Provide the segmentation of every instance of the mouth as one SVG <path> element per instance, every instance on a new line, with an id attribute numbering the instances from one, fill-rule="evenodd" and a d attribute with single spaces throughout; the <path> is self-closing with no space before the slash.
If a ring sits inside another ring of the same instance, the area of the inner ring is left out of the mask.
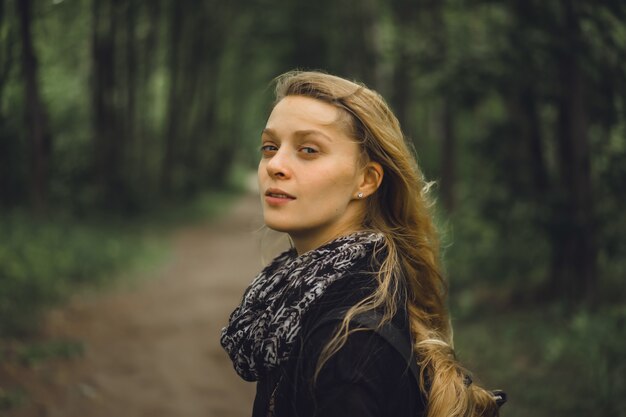
<path id="1" fill-rule="evenodd" d="M 266 191 L 265 196 L 266 196 L 274 198 L 288 199 L 292 200 L 296 198 L 295 197 L 281 190 L 277 189 L 271 189 L 271 188 Z"/>

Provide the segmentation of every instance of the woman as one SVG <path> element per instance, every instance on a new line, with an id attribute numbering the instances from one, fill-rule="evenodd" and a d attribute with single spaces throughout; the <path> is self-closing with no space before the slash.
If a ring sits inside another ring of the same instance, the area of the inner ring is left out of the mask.
<path id="1" fill-rule="evenodd" d="M 363 86 L 335 76 L 317 72 L 290 72 L 277 79 L 276 102 L 261 136 L 261 156 L 258 173 L 265 225 L 289 235 L 294 247 L 278 256 L 255 278 L 222 333 L 221 341 L 241 378 L 258 382 L 253 416 L 497 416 L 496 395 L 475 385 L 453 356 L 451 327 L 445 305 L 445 286 L 439 263 L 438 242 L 427 196 L 428 187 L 403 136 L 398 121 L 380 95 Z"/>

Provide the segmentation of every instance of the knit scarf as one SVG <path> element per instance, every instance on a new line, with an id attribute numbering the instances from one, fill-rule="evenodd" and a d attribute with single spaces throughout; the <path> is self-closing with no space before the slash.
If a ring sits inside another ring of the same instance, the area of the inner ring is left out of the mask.
<path id="1" fill-rule="evenodd" d="M 290 358 L 291 351 L 301 330 L 303 316 L 324 294 L 327 288 L 333 283 L 353 273 L 359 262 L 371 256 L 376 245 L 384 239 L 380 233 L 358 232 L 353 234 L 340 237 L 318 248 L 298 256 L 294 249 L 286 251 L 276 257 L 252 282 L 245 292 L 241 303 L 231 314 L 228 325 L 222 329 L 221 344 L 232 360 L 236 371 L 245 381 L 256 381 Z"/>

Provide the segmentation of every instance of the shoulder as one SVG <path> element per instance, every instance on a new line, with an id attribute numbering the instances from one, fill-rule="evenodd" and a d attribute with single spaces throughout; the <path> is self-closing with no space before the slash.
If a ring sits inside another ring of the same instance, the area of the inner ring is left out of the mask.
<path id="1" fill-rule="evenodd" d="M 393 344 L 389 340 L 381 330 L 357 320 L 352 320 L 350 332 L 344 343 L 338 351 L 331 355 L 321 369 L 323 371 L 327 368 L 333 371 L 334 375 L 348 381 L 358 380 L 365 374 L 380 380 L 412 377 L 407 372 L 408 362 Z M 316 358 L 318 361 L 323 350 L 337 332 L 341 323 L 340 320 L 330 320 L 322 323 L 314 329 L 303 341 L 302 351 L 303 357 Z M 404 333 L 400 333 L 400 337 L 404 337 Z"/>
<path id="2" fill-rule="evenodd" d="M 296 377 L 301 391 L 295 395 L 297 408 L 316 410 L 316 414 L 325 416 L 342 415 L 380 416 L 387 415 L 420 415 L 424 407 L 416 379 L 412 375 L 406 358 L 378 331 L 355 322 L 355 330 L 349 334 L 343 346 L 322 364 L 319 361 L 321 353 L 336 332 L 340 321 L 336 320 L 328 320 L 318 325 L 303 339 L 296 367 Z M 319 373 L 315 376 L 319 366 Z"/>
<path id="3" fill-rule="evenodd" d="M 393 379 L 411 377 L 410 364 L 413 360 L 411 337 L 408 329 L 405 325 L 406 321 L 399 318 L 403 313 L 399 312 L 392 322 L 382 322 L 382 315 L 374 311 L 368 311 L 351 319 L 348 335 L 340 349 L 328 358 L 328 366 L 342 367 L 352 373 L 352 378 L 356 378 L 361 370 L 365 369 Z M 346 313 L 347 309 L 336 309 L 318 317 L 317 321 L 311 324 L 307 332 L 303 332 L 302 351 L 304 357 L 319 358 L 327 344 L 337 335 Z"/>

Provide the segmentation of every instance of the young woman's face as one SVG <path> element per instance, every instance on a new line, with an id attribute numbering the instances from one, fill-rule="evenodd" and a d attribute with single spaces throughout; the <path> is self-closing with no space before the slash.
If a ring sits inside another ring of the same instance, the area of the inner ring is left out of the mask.
<path id="1" fill-rule="evenodd" d="M 299 253 L 310 250 L 338 236 L 359 229 L 363 202 L 357 199 L 358 188 L 363 177 L 359 159 L 359 145 L 348 136 L 338 121 L 341 110 L 325 102 L 304 96 L 288 96 L 280 101 L 273 109 L 261 137 L 262 154 L 258 169 L 258 176 L 265 223 L 269 228 L 290 234 Z"/>

